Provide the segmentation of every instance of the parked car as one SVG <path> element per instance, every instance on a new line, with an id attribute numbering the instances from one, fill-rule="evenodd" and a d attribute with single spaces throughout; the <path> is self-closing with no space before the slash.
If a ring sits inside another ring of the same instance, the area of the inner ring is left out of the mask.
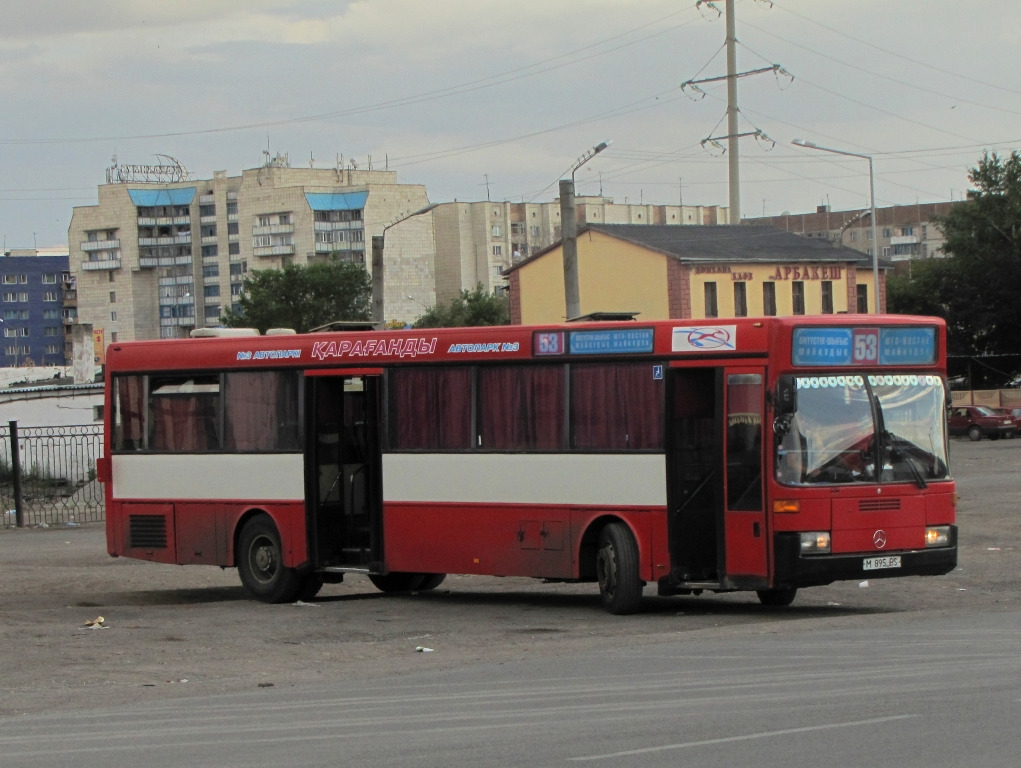
<path id="1" fill-rule="evenodd" d="M 949 420 L 949 431 L 951 436 L 962 436 L 967 435 L 973 441 L 981 440 L 984 436 L 994 440 L 1003 437 L 1012 437 L 1017 433 L 1018 428 L 1014 418 L 985 406 L 956 406 L 952 408 Z"/>
<path id="2" fill-rule="evenodd" d="M 1001 413 L 1013 420 L 1015 428 L 1015 437 L 1019 434 L 1021 434 L 1021 408 L 1016 407 L 1014 408 L 1008 408 L 996 409 L 998 413 Z"/>

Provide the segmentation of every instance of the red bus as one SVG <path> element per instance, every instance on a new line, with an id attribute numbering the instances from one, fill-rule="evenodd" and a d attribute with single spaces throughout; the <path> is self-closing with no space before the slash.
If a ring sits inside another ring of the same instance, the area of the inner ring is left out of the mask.
<path id="1" fill-rule="evenodd" d="M 753 590 L 766 605 L 788 605 L 798 589 L 838 580 L 944 574 L 957 565 L 956 489 L 948 468 L 944 323 L 932 317 L 838 315 L 730 320 L 579 323 L 558 326 L 246 335 L 111 344 L 107 350 L 105 444 L 98 475 L 105 484 L 108 552 L 158 562 L 236 567 L 250 595 L 269 603 L 305 599 L 348 573 L 363 573 L 382 591 L 428 590 L 450 573 L 534 577 L 553 581 L 596 582 L 605 609 L 620 614 L 639 611 L 644 586 L 654 583 L 660 595 Z"/>

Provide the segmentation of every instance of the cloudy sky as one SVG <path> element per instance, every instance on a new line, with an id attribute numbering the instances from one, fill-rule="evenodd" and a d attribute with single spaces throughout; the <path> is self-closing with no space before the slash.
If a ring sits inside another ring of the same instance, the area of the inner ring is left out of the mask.
<path id="1" fill-rule="evenodd" d="M 727 135 L 725 82 L 704 82 L 700 92 L 680 85 L 725 75 L 725 22 L 708 3 L 683 0 L 147 0 L 4 0 L 0 34 L 0 231 L 6 248 L 64 246 L 73 206 L 93 204 L 114 155 L 121 164 L 156 164 L 158 154 L 174 156 L 198 179 L 259 166 L 265 152 L 288 155 L 292 166 L 332 167 L 339 162 L 396 170 L 399 182 L 425 184 L 431 201 L 474 200 L 551 201 L 557 181 L 588 148 L 607 139 L 613 144 L 577 172 L 578 193 L 609 195 L 619 202 L 728 205 L 727 158 L 708 140 Z M 744 217 L 868 205 L 868 162 L 791 146 L 792 138 L 874 156 L 877 205 L 961 199 L 968 187 L 967 174 L 986 150 L 1005 154 L 1021 146 L 1021 4 L 1015 0 L 900 2 L 875 0 L 736 0 L 739 71 L 783 67 L 739 79 L 740 132 L 754 135 L 741 140 L 741 202 Z"/>

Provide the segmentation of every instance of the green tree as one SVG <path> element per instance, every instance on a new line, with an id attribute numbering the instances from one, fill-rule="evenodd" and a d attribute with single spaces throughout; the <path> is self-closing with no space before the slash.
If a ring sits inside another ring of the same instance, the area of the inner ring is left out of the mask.
<path id="1" fill-rule="evenodd" d="M 1006 159 L 986 152 L 976 168 L 970 169 L 969 178 L 976 188 L 969 191 L 968 200 L 953 206 L 948 215 L 936 220 L 944 235 L 946 260 L 914 261 L 909 281 L 891 281 L 889 298 L 891 310 L 899 312 L 925 312 L 943 317 L 948 323 L 948 345 L 950 353 L 972 355 L 1008 354 L 1021 352 L 1021 156 L 1015 151 Z"/>
<path id="2" fill-rule="evenodd" d="M 480 282 L 473 291 L 463 290 L 458 297 L 445 306 L 436 305 L 430 308 L 414 322 L 413 327 L 419 328 L 483 326 L 505 325 L 510 322 L 509 302 L 506 296 L 487 293 Z"/>
<path id="3" fill-rule="evenodd" d="M 245 279 L 238 311 L 227 310 L 222 317 L 223 324 L 229 327 L 255 327 L 263 334 L 268 328 L 279 327 L 292 328 L 301 333 L 333 321 L 371 321 L 371 279 L 363 265 L 332 259 L 328 262 L 315 263 L 305 266 L 289 264 L 282 269 L 253 270 Z"/>

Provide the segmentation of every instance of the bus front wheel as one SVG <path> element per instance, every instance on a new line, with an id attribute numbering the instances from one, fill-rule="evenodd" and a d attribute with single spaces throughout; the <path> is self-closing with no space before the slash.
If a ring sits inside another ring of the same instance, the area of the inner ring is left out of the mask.
<path id="1" fill-rule="evenodd" d="M 237 565 L 242 583 L 248 592 L 258 600 L 269 603 L 292 602 L 303 585 L 294 568 L 287 568 L 283 562 L 281 539 L 274 523 L 267 516 L 261 515 L 248 521 L 243 528 L 239 539 Z"/>
<path id="2" fill-rule="evenodd" d="M 786 607 L 791 605 L 794 600 L 797 593 L 797 588 L 775 588 L 771 589 L 759 590 L 756 593 L 761 604 L 768 607 Z"/>
<path id="3" fill-rule="evenodd" d="M 637 545 L 629 529 L 623 523 L 610 523 L 605 526 L 600 533 L 598 550 L 596 556 L 596 570 L 602 604 L 606 610 L 615 615 L 623 615 L 636 613 L 640 607 L 644 583 L 639 577 L 639 561 Z"/>

